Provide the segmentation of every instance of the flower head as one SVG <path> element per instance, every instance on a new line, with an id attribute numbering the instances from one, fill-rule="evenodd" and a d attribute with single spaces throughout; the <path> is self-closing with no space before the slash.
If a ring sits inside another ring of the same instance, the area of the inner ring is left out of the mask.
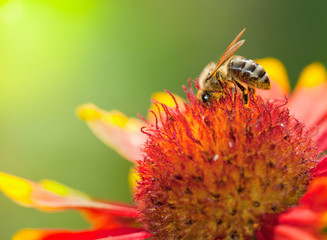
<path id="1" fill-rule="evenodd" d="M 226 92 L 225 97 L 208 105 L 199 102 L 190 89 L 188 93 L 189 102 L 182 113 L 178 108 L 171 109 L 162 104 L 164 112 L 159 116 L 161 125 L 145 130 L 149 137 L 144 147 L 145 157 L 139 164 L 137 168 L 141 178 L 136 197 L 141 220 L 156 239 L 228 239 L 250 237 L 261 225 L 262 217 L 270 213 L 279 213 L 297 203 L 306 190 L 311 178 L 310 171 L 316 166 L 318 154 L 316 143 L 312 140 L 313 132 L 306 128 L 292 116 L 280 101 L 266 102 L 260 97 L 251 97 L 250 107 L 244 107 L 240 93 Z"/>
<path id="2" fill-rule="evenodd" d="M 300 85 L 287 102 L 284 96 L 289 94 L 289 86 L 285 70 L 279 61 L 274 59 L 267 59 L 260 62 L 273 80 L 271 91 L 264 92 L 258 91 L 257 96 L 251 96 L 249 107 L 245 107 L 238 91 L 227 90 L 222 98 L 207 105 L 197 100 L 191 87 L 185 90 L 188 97 L 187 103 L 179 97 L 169 93 L 156 95 L 149 117 L 144 121 L 129 118 L 117 111 L 108 112 L 100 109 L 91 104 L 83 105 L 78 111 L 79 115 L 99 138 L 135 164 L 131 179 L 135 187 L 135 206 L 96 200 L 80 192 L 49 180 L 36 183 L 0 172 L 0 189 L 8 196 L 21 205 L 32 207 L 45 211 L 57 211 L 75 209 L 82 213 L 91 224 L 89 229 L 81 231 L 57 230 L 22 230 L 15 235 L 14 240 L 54 240 L 77 239 L 81 240 L 156 239 L 251 239 L 255 236 L 257 240 L 270 239 L 284 240 L 301 239 L 326 239 L 327 187 L 327 158 L 323 151 L 327 149 L 327 79 L 325 69 L 320 64 L 315 63 L 306 68 L 300 78 Z"/>

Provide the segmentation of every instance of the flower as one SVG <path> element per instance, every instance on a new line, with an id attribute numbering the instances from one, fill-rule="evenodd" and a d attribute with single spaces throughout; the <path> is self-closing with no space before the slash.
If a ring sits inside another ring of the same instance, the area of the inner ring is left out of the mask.
<path id="1" fill-rule="evenodd" d="M 244 106 L 239 93 L 227 90 L 221 99 L 206 105 L 197 100 L 191 87 L 185 88 L 188 98 L 188 103 L 176 95 L 159 93 L 155 95 L 147 120 L 129 118 L 117 111 L 104 111 L 91 104 L 82 105 L 78 110 L 80 118 L 85 120 L 94 133 L 105 143 L 135 164 L 130 179 L 135 192 L 135 206 L 92 199 L 85 194 L 49 180 L 36 183 L 4 173 L 0 173 L 0 189 L 13 200 L 22 205 L 45 211 L 58 211 L 72 209 L 80 211 L 91 224 L 90 229 L 84 231 L 24 229 L 18 232 L 13 239 L 18 240 L 82 239 L 86 240 L 103 239 L 232 239 L 265 239 L 327 239 L 326 229 L 327 225 L 327 158 L 323 151 L 327 149 L 327 80 L 325 68 L 320 63 L 314 63 L 305 68 L 293 93 L 289 95 L 290 89 L 285 69 L 278 60 L 270 58 L 257 61 L 267 70 L 273 81 L 271 91 L 257 91 L 257 96 L 251 96 L 249 108 Z"/>

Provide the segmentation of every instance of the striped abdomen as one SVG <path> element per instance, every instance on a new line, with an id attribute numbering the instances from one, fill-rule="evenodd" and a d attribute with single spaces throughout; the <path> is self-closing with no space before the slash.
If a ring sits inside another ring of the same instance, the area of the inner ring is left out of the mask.
<path id="1" fill-rule="evenodd" d="M 243 58 L 239 56 L 235 56 L 230 59 L 230 60 L 227 65 L 227 69 L 228 77 L 229 79 L 233 79 L 244 83 L 252 87 L 262 89 L 270 89 L 271 86 L 269 77 L 264 68 L 252 60 Z"/>

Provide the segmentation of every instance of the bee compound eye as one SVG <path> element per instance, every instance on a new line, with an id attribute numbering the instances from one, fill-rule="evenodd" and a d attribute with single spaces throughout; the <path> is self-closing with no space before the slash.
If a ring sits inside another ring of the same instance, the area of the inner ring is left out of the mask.
<path id="1" fill-rule="evenodd" d="M 202 97 L 201 95 L 202 100 L 204 103 L 208 103 L 210 100 L 211 94 L 210 93 L 205 91 L 204 93 L 203 91 Z"/>

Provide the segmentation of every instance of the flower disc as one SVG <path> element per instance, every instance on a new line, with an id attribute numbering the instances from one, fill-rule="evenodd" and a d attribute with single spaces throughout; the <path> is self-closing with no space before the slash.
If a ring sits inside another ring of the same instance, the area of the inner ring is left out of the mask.
<path id="1" fill-rule="evenodd" d="M 154 239 L 250 239 L 261 226 L 261 221 L 266 214 L 278 213 L 295 204 L 304 193 L 310 180 L 310 170 L 315 166 L 318 152 L 315 143 L 311 139 L 312 133 L 293 117 L 281 102 L 265 102 L 259 97 L 251 97 L 249 107 L 245 107 L 239 93 L 228 92 L 219 100 L 215 100 L 207 105 L 198 101 L 192 91 L 187 91 L 189 103 L 183 106 L 183 111 L 169 108 L 162 104 L 158 104 L 163 111 L 157 116 L 158 120 L 157 124 L 145 130 L 149 137 L 144 148 L 144 160 L 140 161 L 137 170 L 140 176 L 136 197 L 141 220 Z"/>

